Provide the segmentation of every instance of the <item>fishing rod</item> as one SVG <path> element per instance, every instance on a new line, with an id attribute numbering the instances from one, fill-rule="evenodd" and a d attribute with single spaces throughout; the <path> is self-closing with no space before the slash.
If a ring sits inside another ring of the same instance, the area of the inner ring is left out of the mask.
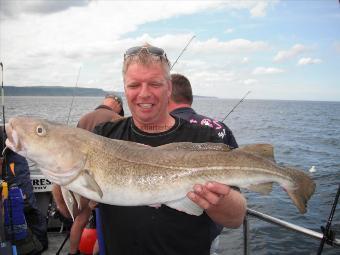
<path id="1" fill-rule="evenodd" d="M 331 225 L 337 204 L 339 200 L 340 192 L 340 185 L 339 183 L 338 188 L 330 214 L 325 228 L 323 227 L 321 227 L 322 233 L 323 231 L 323 236 L 321 241 L 320 244 L 317 255 L 321 255 L 325 243 L 332 245 L 335 237 L 335 232 L 331 229 Z"/>
<path id="2" fill-rule="evenodd" d="M 66 124 L 68 125 L 69 123 L 69 121 L 71 113 L 73 107 L 73 103 L 74 101 L 76 88 L 77 88 L 80 75 L 81 69 L 81 65 L 79 68 L 77 77 L 75 86 L 73 90 L 73 94 L 70 107 L 67 120 Z"/>
<path id="3" fill-rule="evenodd" d="M 3 77 L 3 64 L 4 63 L 0 62 L 2 76 L 0 77 L 2 77 L 1 84 L 1 94 L 2 110 L 2 116 L 3 122 L 2 120 L 3 125 L 3 129 L 2 132 L 3 130 L 2 139 L 3 137 L 2 142 L 2 147 L 4 150 L 5 146 L 5 133 L 6 135 L 5 126 L 5 103 L 4 94 Z"/>
<path id="4" fill-rule="evenodd" d="M 191 42 L 191 41 L 197 36 L 193 35 L 186 45 L 181 52 L 175 61 L 170 68 L 170 72 L 171 71 L 179 59 L 183 54 L 184 52 L 188 47 Z"/>
<path id="5" fill-rule="evenodd" d="M 5 122 L 5 95 L 3 81 L 4 80 L 3 63 L 1 62 L 0 61 L 1 71 L 2 76 L 1 74 L 2 79 L 1 80 L 1 95 L 2 113 L 2 123 L 1 146 L 1 153 L 0 158 L 2 162 L 1 166 L 1 170 L 4 170 L 6 163 L 6 147 L 7 149 L 5 142 L 7 135 L 6 137 Z M 2 174 L 2 176 L 0 176 L 0 180 L 2 180 L 2 177 L 7 176 L 7 168 L 6 171 L 0 171 Z"/>
<path id="6" fill-rule="evenodd" d="M 0 195 L 1 193 L 0 202 L 0 241 L 1 245 L 5 240 L 4 221 L 3 213 L 2 196 L 2 191 L 3 193 L 2 187 L 3 185 L 2 176 L 0 176 L 0 188 L 1 190 Z M 4 63 L 0 62 L 2 77 L 1 83 L 1 87 L 2 109 L 3 117 L 2 144 L 2 148 L 5 148 L 5 116 L 4 112 L 5 108 L 4 103 L 4 97 L 3 78 L 3 64 Z M 2 162 L 3 160 L 3 159 L 2 155 L 0 155 L 1 159 Z M 1 167 L 3 170 L 2 164 Z M 0 171 L 1 173 L 3 172 L 1 171 Z"/>
<path id="7" fill-rule="evenodd" d="M 248 91 L 241 99 L 232 109 L 224 118 L 221 122 L 224 122 L 227 117 L 234 111 L 239 104 L 243 102 L 246 97 L 251 91 Z"/>

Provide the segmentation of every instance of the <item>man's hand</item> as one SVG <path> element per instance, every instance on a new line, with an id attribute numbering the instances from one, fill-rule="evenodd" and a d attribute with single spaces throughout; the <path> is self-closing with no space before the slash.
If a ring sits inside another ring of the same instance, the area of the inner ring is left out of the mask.
<path id="1" fill-rule="evenodd" d="M 188 197 L 194 202 L 202 208 L 202 209 L 207 210 L 218 205 L 219 205 L 225 196 L 228 196 L 231 190 L 232 189 L 228 186 L 220 183 L 214 182 L 208 182 L 208 183 L 204 185 L 198 184 L 194 185 L 193 190 L 193 191 L 188 193 Z"/>
<path id="2" fill-rule="evenodd" d="M 235 190 L 228 186 L 221 183 L 215 182 L 209 182 L 204 185 L 198 184 L 194 185 L 193 190 L 186 195 L 199 206 L 206 211 L 208 215 L 213 221 L 226 227 L 233 228 L 238 227 L 242 224 L 246 211 L 246 201 L 242 194 L 239 191 Z"/>

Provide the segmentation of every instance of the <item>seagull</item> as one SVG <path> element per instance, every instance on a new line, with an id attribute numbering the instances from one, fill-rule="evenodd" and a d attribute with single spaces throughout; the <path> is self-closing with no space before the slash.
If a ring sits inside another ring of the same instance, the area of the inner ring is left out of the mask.
<path id="1" fill-rule="evenodd" d="M 316 170 L 315 166 L 312 166 L 309 170 L 309 172 L 313 173 L 317 171 Z"/>

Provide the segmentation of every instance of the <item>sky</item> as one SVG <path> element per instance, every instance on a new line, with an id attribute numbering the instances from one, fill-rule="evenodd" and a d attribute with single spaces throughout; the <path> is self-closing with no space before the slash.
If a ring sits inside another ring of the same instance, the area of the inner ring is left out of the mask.
<path id="1" fill-rule="evenodd" d="M 241 98 L 247 91 L 251 91 L 247 99 L 263 99 L 340 101 L 340 5 L 338 0 L 265 0 L 185 1 L 154 1 L 48 0 L 0 0 L 0 60 L 3 64 L 3 77 L 4 85 L 25 86 L 59 86 L 99 88 L 110 91 L 123 91 L 122 63 L 125 50 L 131 47 L 141 45 L 146 42 L 164 49 L 172 64 L 183 52 L 171 71 L 183 74 L 189 78 L 195 95 L 225 98 Z"/>

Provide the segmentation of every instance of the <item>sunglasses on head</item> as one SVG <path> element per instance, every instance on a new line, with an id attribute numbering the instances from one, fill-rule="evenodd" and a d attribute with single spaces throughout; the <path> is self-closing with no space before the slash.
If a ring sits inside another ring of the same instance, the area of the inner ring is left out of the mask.
<path id="1" fill-rule="evenodd" d="M 135 47 L 130 48 L 125 52 L 124 56 L 124 60 L 129 57 L 132 56 L 138 55 L 142 50 L 146 50 L 148 53 L 148 54 L 156 56 L 165 58 L 168 64 L 170 64 L 169 63 L 168 59 L 164 50 L 160 48 L 152 46 L 137 46 Z"/>

